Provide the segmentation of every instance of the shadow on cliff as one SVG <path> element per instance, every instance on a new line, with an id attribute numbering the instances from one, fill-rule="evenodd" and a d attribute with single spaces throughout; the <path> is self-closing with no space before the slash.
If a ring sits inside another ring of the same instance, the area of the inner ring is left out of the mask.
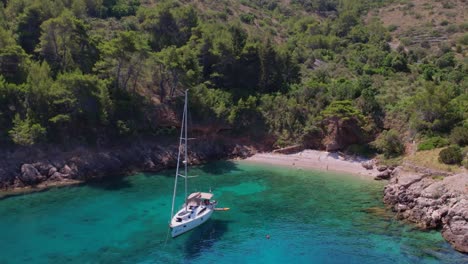
<path id="1" fill-rule="evenodd" d="M 208 221 L 202 225 L 189 232 L 189 237 L 185 243 L 185 256 L 187 260 L 190 260 L 196 258 L 201 254 L 212 247 L 213 247 L 216 242 L 222 238 L 224 234 L 228 231 L 228 226 L 231 221 L 221 220 L 215 220 L 213 219 Z"/>

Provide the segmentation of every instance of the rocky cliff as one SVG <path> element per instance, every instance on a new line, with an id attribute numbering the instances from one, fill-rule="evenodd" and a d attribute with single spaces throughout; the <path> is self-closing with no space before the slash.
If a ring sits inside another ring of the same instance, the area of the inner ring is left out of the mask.
<path id="1" fill-rule="evenodd" d="M 136 171 L 155 171 L 175 167 L 177 158 L 177 144 L 170 144 L 166 142 L 178 142 L 174 139 L 157 140 L 142 140 L 118 144 L 111 147 L 77 147 L 66 151 L 47 147 L 47 149 L 41 148 L 14 149 L 10 151 L 2 150 L 0 153 L 0 189 L 7 190 L 31 186 L 42 186 L 48 183 L 53 184 L 71 182 L 82 182 L 88 180 L 127 174 Z M 243 142 L 232 140 L 225 140 L 214 137 L 191 141 L 190 145 L 189 160 L 191 164 L 198 164 L 212 160 L 237 157 L 246 157 L 252 154 L 257 149 Z"/>
<path id="2" fill-rule="evenodd" d="M 425 169 L 411 168 L 411 170 L 404 170 L 399 167 L 384 190 L 384 202 L 392 207 L 399 217 L 417 223 L 422 229 L 441 229 L 443 237 L 457 250 L 463 252 L 468 253 L 468 175 L 466 172 L 453 175 L 442 172 L 436 172 Z"/>

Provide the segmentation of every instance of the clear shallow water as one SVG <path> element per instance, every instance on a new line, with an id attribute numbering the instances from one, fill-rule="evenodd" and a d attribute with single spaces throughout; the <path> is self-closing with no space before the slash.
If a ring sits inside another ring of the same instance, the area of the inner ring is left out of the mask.
<path id="1" fill-rule="evenodd" d="M 381 199 L 383 183 L 359 179 L 351 176 L 242 163 L 218 162 L 193 169 L 190 173 L 202 176 L 190 179 L 190 191 L 205 191 L 212 188 L 220 207 L 231 207 L 229 212 L 215 212 L 208 222 L 194 230 L 175 239 L 167 238 L 173 182 L 173 170 L 155 174 L 140 174 L 110 182 L 58 189 L 0 200 L 0 263 L 347 263 L 468 263 L 468 257 L 451 249 L 438 232 L 423 232 L 393 219 L 391 213 L 385 211 Z M 178 204 L 182 203 L 183 198 L 181 193 Z M 268 233 L 272 238 L 266 239 Z"/>

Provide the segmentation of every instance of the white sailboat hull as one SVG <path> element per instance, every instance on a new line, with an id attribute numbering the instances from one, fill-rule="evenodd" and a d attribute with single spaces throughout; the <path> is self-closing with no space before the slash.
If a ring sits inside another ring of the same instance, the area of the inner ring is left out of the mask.
<path id="1" fill-rule="evenodd" d="M 192 229 L 202 224 L 208 220 L 209 220 L 214 210 L 214 208 L 206 208 L 205 212 L 187 221 L 174 223 L 174 221 L 171 222 L 171 235 L 173 238 L 191 230 Z M 183 208 L 181 211 L 184 210 Z"/>

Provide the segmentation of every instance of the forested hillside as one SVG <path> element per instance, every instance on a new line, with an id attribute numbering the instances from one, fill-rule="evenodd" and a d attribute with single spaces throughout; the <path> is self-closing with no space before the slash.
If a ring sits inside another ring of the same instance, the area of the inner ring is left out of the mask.
<path id="1" fill-rule="evenodd" d="M 427 39 L 420 41 L 395 41 L 397 37 L 409 39 L 402 23 L 394 25 L 384 16 L 389 5 L 410 6 L 413 1 L 331 0 L 209 0 L 188 1 L 123 0 L 2 0 L 0 7 L 0 145 L 33 145 L 39 143 L 74 143 L 92 144 L 123 138 L 174 133 L 175 118 L 168 113 L 179 108 L 182 90 L 190 89 L 193 122 L 220 127 L 232 134 L 258 138 L 273 138 L 276 147 L 299 143 L 310 147 L 356 151 L 374 148 L 389 157 L 402 154 L 405 142 L 418 141 L 422 150 L 454 144 L 464 147 L 468 142 L 468 68 L 467 64 L 468 24 L 464 19 L 445 20 L 438 23 L 451 28 L 455 36 L 435 43 Z M 465 1 L 449 0 L 427 0 L 438 8 L 467 6 Z M 342 139 L 330 143 L 329 135 L 341 135 Z"/>

